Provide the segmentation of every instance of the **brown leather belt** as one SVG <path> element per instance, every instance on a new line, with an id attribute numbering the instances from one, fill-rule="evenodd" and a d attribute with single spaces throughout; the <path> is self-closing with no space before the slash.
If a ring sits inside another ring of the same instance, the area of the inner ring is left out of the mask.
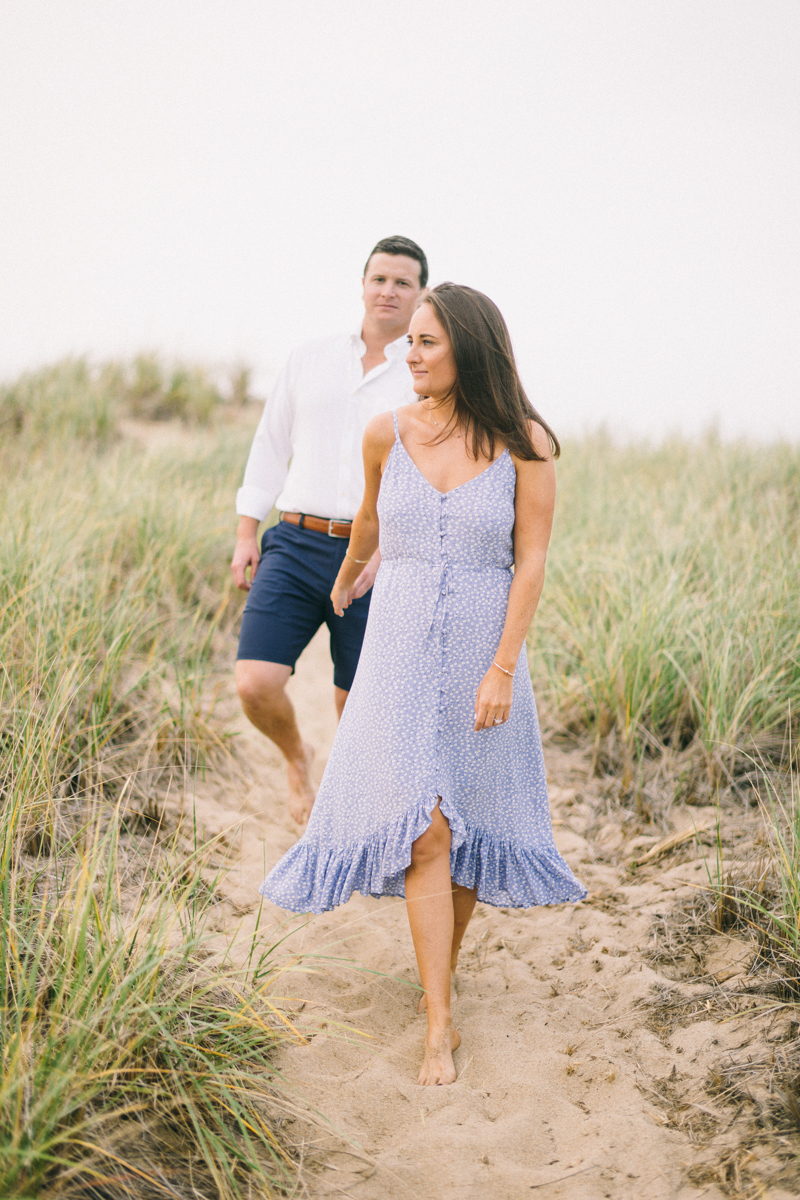
<path id="1" fill-rule="evenodd" d="M 351 534 L 352 521 L 341 521 L 304 514 L 288 512 L 281 512 L 280 519 L 294 525 L 317 532 L 321 532 L 335 538 L 349 539 Z"/>

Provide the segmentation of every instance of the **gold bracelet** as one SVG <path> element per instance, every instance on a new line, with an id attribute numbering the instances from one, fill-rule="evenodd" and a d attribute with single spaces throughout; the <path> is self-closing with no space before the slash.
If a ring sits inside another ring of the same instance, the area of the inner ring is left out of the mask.
<path id="1" fill-rule="evenodd" d="M 359 560 L 350 554 L 348 550 L 345 550 L 345 555 L 349 558 L 354 562 L 360 565 L 364 565 L 370 561 L 370 559 L 364 560 Z"/>
<path id="2" fill-rule="evenodd" d="M 514 672 L 504 669 L 500 664 L 495 661 L 491 664 L 496 667 L 509 677 L 514 678 Z"/>

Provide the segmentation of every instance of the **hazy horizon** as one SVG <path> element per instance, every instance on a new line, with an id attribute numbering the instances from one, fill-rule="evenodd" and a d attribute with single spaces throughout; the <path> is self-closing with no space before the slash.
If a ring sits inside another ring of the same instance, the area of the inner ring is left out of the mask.
<path id="1" fill-rule="evenodd" d="M 432 282 L 451 279 L 486 290 L 506 315 L 531 399 L 561 433 L 605 426 L 614 436 L 698 433 L 716 424 L 723 436 L 800 437 L 800 276 L 800 8 L 783 0 L 632 1 L 590 0 L 407 3 L 399 16 L 361 0 L 335 6 L 312 0 L 294 3 L 85 0 L 0 0 L 0 142 L 5 170 L 0 181 L 1 377 L 71 354 L 105 358 L 149 350 L 214 363 L 248 361 L 260 394 L 294 344 L 358 325 L 361 268 L 374 241 L 395 232 L 415 238 L 428 253 Z"/>

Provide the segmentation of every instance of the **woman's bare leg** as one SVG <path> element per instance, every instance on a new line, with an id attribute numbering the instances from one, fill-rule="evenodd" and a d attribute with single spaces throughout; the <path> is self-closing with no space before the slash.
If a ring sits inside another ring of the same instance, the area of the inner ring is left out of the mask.
<path id="1" fill-rule="evenodd" d="M 461 943 L 474 910 L 477 899 L 477 890 L 467 888 L 453 882 L 454 929 L 451 949 L 450 966 L 451 973 L 455 975 Z"/>
<path id="2" fill-rule="evenodd" d="M 450 959 L 451 997 L 451 1004 L 457 993 L 457 984 L 456 977 L 458 957 L 463 937 L 474 910 L 477 898 L 477 890 L 464 887 L 452 881 L 452 889 L 454 916 L 454 925 Z M 427 996 L 423 993 L 418 1004 L 418 1013 L 426 1012 L 427 1004 Z"/>
<path id="3" fill-rule="evenodd" d="M 408 914 L 421 980 L 427 999 L 428 1026 L 424 1059 L 418 1080 L 421 1085 L 451 1084 L 457 1078 L 451 1052 L 461 1043 L 452 1021 L 450 1011 L 450 966 L 454 929 L 454 912 L 450 865 L 450 827 L 437 806 L 433 811 L 431 826 L 412 844 L 411 863 L 404 874 Z"/>

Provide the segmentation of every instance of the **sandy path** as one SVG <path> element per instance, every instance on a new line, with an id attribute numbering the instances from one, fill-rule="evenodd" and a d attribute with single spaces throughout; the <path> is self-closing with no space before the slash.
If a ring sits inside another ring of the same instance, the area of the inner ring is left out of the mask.
<path id="1" fill-rule="evenodd" d="M 361 1149 L 361 1159 L 348 1152 L 344 1141 L 294 1124 L 283 1132 L 306 1149 L 305 1196 L 351 1196 L 358 1200 L 516 1200 L 527 1195 L 553 1200 L 722 1198 L 715 1184 L 686 1184 L 685 1169 L 696 1160 L 697 1125 L 667 1116 L 663 1097 L 680 1084 L 688 1115 L 715 1111 L 699 1085 L 722 1050 L 742 1044 L 744 1026 L 697 1019 L 666 1037 L 648 1029 L 645 1001 L 655 985 L 673 986 L 641 958 L 652 917 L 705 878 L 701 862 L 689 863 L 626 885 L 618 867 L 582 836 L 593 815 L 579 794 L 586 777 L 571 758 L 550 752 L 548 766 L 558 846 L 591 893 L 588 903 L 523 912 L 479 906 L 462 954 L 461 993 L 454 1015 L 464 1041 L 455 1058 L 460 1077 L 454 1086 L 427 1090 L 415 1084 L 425 1024 L 416 1009 L 414 956 L 402 901 L 356 898 L 335 913 L 313 918 L 292 937 L 292 947 L 341 961 L 318 962 L 318 973 L 294 974 L 286 986 L 306 1000 L 302 1016 L 320 1030 L 307 1045 L 286 1049 L 279 1064 Z M 283 774 L 278 754 L 242 721 L 238 724 L 257 783 L 246 789 L 208 785 L 197 798 L 199 818 L 213 832 L 239 825 L 225 887 L 245 937 L 253 928 L 257 888 L 267 870 L 296 838 L 285 811 Z M 321 634 L 305 654 L 290 685 L 305 735 L 319 747 L 315 771 L 320 777 L 335 730 L 326 639 Z M 271 909 L 261 916 L 265 939 L 284 914 Z M 370 1037 L 343 1035 L 335 1023 L 350 1025 Z M 776 1199 L 789 1193 L 763 1191 Z"/>

